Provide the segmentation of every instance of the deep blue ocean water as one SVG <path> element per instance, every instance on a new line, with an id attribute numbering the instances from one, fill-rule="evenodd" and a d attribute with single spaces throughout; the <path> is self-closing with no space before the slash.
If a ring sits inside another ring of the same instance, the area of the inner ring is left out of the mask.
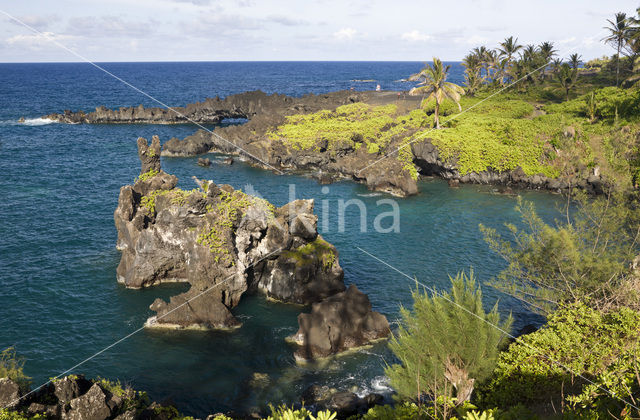
<path id="1" fill-rule="evenodd" d="M 38 116 L 67 109 L 91 111 L 98 106 L 156 105 L 153 101 L 88 64 L 66 63 L 58 64 L 0 64 L 0 332 L 0 349 L 13 345 L 27 360 L 25 369 L 36 385 L 71 367 L 140 327 L 151 313 L 147 306 L 157 297 L 167 297 L 185 290 L 184 286 L 165 286 L 144 290 L 127 290 L 116 283 L 115 270 L 119 260 L 113 217 L 120 187 L 133 181 L 140 170 L 136 152 L 136 137 L 158 134 L 162 141 L 191 134 L 197 128 L 190 125 L 80 125 L 40 124 Z M 163 159 L 164 170 L 181 178 L 180 186 L 191 189 L 191 174 L 258 193 L 279 206 L 287 202 L 294 184 L 297 198 L 315 198 L 321 226 L 328 220 L 323 236 L 338 247 L 347 285 L 353 283 L 370 296 L 374 308 L 396 321 L 400 305 L 409 305 L 412 282 L 358 250 L 359 246 L 426 284 L 442 289 L 448 287 L 448 276 L 471 267 L 482 282 L 497 274 L 505 265 L 484 243 L 477 224 L 503 229 L 504 222 L 517 222 L 514 197 L 492 194 L 492 187 L 468 186 L 453 190 L 440 180 L 422 180 L 418 196 L 396 200 L 400 209 L 400 233 L 375 233 L 373 219 L 390 208 L 376 202 L 389 196 L 369 193 L 364 186 L 349 182 L 334 183 L 325 189 L 307 177 L 288 175 L 280 176 L 241 164 L 198 167 L 195 158 Z M 248 410 L 273 402 L 292 402 L 311 383 L 324 383 L 340 389 L 385 392 L 383 367 L 394 360 L 382 343 L 319 365 L 297 366 L 283 338 L 297 330 L 298 307 L 268 302 L 260 296 L 247 296 L 234 311 L 245 324 L 234 333 L 142 331 L 78 368 L 75 372 L 116 379 L 150 393 L 152 399 L 174 401 L 181 411 L 200 416 L 229 409 Z M 154 97 L 173 106 L 255 89 L 295 95 L 345 89 L 369 90 L 379 82 L 383 89 L 407 90 L 412 84 L 398 81 L 421 69 L 421 63 L 313 62 L 237 63 L 106 63 L 100 65 Z M 516 301 L 484 287 L 486 305 L 500 301 L 501 312 L 514 314 L 517 328 L 538 320 Z M 559 198 L 544 192 L 521 191 L 523 198 L 534 201 L 545 218 L 554 218 Z M 366 204 L 366 232 L 360 232 L 360 210 L 349 205 L 343 233 L 339 230 L 337 202 L 358 197 Z M 270 375 L 268 387 L 250 382 L 255 372 Z M 460 83 L 462 67 L 454 62 L 450 80 Z M 29 124 L 16 124 L 23 115 Z M 353 82 L 370 78 L 377 82 Z"/>

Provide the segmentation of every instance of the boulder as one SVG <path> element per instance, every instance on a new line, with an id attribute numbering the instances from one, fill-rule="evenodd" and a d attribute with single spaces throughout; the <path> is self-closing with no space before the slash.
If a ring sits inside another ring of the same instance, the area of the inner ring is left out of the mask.
<path id="1" fill-rule="evenodd" d="M 64 404 L 86 393 L 92 386 L 92 382 L 86 379 L 82 376 L 71 375 L 66 377 L 59 379 L 53 381 L 53 393 L 59 402 Z"/>
<path id="2" fill-rule="evenodd" d="M 110 399 L 105 391 L 98 384 L 94 384 L 85 394 L 70 401 L 67 410 L 62 412 L 62 420 L 105 420 L 111 417 L 115 407 L 109 404 Z"/>
<path id="3" fill-rule="evenodd" d="M 207 167 L 211 166 L 211 160 L 208 158 L 198 158 L 197 163 L 198 165 L 203 167 Z"/>
<path id="4" fill-rule="evenodd" d="M 14 408 L 21 404 L 20 398 L 22 397 L 22 391 L 20 385 L 14 381 L 8 378 L 0 378 L 0 407 Z"/>
<path id="5" fill-rule="evenodd" d="M 312 305 L 311 313 L 303 313 L 298 316 L 299 329 L 297 333 L 290 337 L 288 340 L 298 345 L 294 355 L 298 361 L 330 356 L 354 348 L 369 344 L 377 340 L 387 337 L 390 333 L 389 324 L 385 316 L 377 312 L 373 312 L 368 297 L 357 289 L 356 285 L 351 285 L 346 291 L 335 295 Z"/>

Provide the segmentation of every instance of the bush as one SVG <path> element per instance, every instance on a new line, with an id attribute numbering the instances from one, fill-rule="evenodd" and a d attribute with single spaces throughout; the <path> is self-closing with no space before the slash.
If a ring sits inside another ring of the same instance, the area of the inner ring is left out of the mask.
<path id="1" fill-rule="evenodd" d="M 23 372 L 23 368 L 25 360 L 22 358 L 17 356 L 14 347 L 10 347 L 0 352 L 0 378 L 8 378 L 18 384 L 24 391 L 29 387 L 31 378 L 27 376 Z"/>
<path id="2" fill-rule="evenodd" d="M 480 405 L 505 407 L 523 404 L 552 412 L 553 406 L 557 409 L 564 407 L 565 413 L 584 418 L 608 418 L 612 415 L 622 418 L 624 413 L 630 414 L 629 408 L 622 400 L 632 401 L 640 390 L 637 374 L 640 364 L 640 313 L 627 308 L 605 313 L 592 309 L 581 302 L 565 307 L 549 315 L 547 324 L 538 331 L 521 337 L 501 354 L 491 379 L 479 387 Z M 633 413 L 634 419 L 640 413 Z"/>
<path id="3" fill-rule="evenodd" d="M 640 308 L 640 298 L 637 274 L 631 268 L 631 262 L 640 251 L 640 245 L 637 237 L 640 232 L 640 216 L 636 204 L 620 193 L 611 193 L 604 197 L 591 199 L 582 194 L 574 196 L 574 201 L 566 211 L 567 217 L 564 221 L 556 221 L 555 226 L 548 225 L 537 214 L 533 204 L 519 200 L 515 210 L 520 213 L 525 229 L 519 229 L 513 224 L 506 224 L 513 236 L 513 241 L 506 240 L 494 230 L 479 225 L 486 239 L 492 249 L 503 257 L 509 264 L 491 284 L 498 289 L 527 303 L 533 311 L 544 315 L 550 312 L 559 304 L 586 300 L 595 307 L 604 310 L 623 305 Z"/>
<path id="4" fill-rule="evenodd" d="M 401 398 L 419 402 L 426 396 L 437 402 L 440 397 L 448 401 L 455 395 L 457 406 L 469 400 L 475 381 L 485 379 L 493 370 L 504 335 L 495 325 L 505 331 L 510 329 L 512 321 L 511 317 L 501 323 L 497 303 L 488 314 L 483 310 L 481 289 L 477 288 L 472 272 L 468 277 L 463 273 L 459 273 L 455 278 L 451 278 L 452 286 L 451 292 L 430 296 L 417 290 L 412 293 L 414 302 L 412 311 L 401 308 L 402 324 L 390 343 L 390 348 L 401 362 L 388 367 L 385 372 L 389 376 L 391 384 Z M 446 413 L 448 404 L 443 404 L 442 410 Z"/>

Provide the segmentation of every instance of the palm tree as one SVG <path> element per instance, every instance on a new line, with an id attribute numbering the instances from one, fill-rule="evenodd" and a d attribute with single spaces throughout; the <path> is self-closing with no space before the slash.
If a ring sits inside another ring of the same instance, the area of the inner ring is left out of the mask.
<path id="1" fill-rule="evenodd" d="M 507 73 L 509 77 L 513 77 L 512 70 L 512 63 L 514 55 L 521 49 L 524 47 L 517 43 L 518 39 L 511 36 L 500 43 L 500 47 L 498 50 L 501 56 L 505 57 L 506 61 L 505 65 Z"/>
<path id="2" fill-rule="evenodd" d="M 465 76 L 465 80 L 466 94 L 472 97 L 480 87 L 482 83 L 482 79 L 479 72 L 473 71 L 469 71 L 468 69 L 464 71 Z"/>
<path id="3" fill-rule="evenodd" d="M 433 57 L 433 65 L 428 65 L 418 73 L 410 76 L 408 80 L 413 81 L 421 80 L 418 86 L 411 89 L 409 95 L 425 94 L 425 103 L 431 98 L 435 99 L 435 106 L 434 117 L 436 129 L 440 129 L 439 112 L 440 106 L 445 99 L 449 99 L 456 103 L 461 112 L 460 98 L 464 93 L 464 89 L 460 86 L 450 82 L 445 82 L 451 65 L 444 66 L 439 58 Z"/>
<path id="4" fill-rule="evenodd" d="M 496 75 L 499 69 L 500 60 L 499 59 L 498 52 L 495 50 L 487 50 L 485 55 L 485 59 L 487 72 L 487 77 L 491 77 L 493 83 L 497 81 Z"/>
<path id="5" fill-rule="evenodd" d="M 472 50 L 472 54 L 476 55 L 480 61 L 481 65 L 485 70 L 485 76 L 488 77 L 489 69 L 488 70 L 487 59 L 487 55 L 488 49 L 484 46 L 479 46 L 481 47 L 477 47 Z"/>
<path id="6" fill-rule="evenodd" d="M 627 39 L 630 34 L 630 27 L 628 19 L 625 12 L 619 12 L 615 14 L 614 21 L 607 19 L 609 26 L 604 28 L 610 32 L 609 36 L 602 39 L 605 43 L 608 43 L 614 45 L 616 49 L 616 86 L 620 85 L 619 84 L 620 54 L 620 52 Z"/>
<path id="7" fill-rule="evenodd" d="M 576 69 L 580 66 L 581 62 L 582 64 L 581 57 L 578 53 L 574 53 L 569 56 L 569 62 L 570 66 L 574 69 Z"/>
<path id="8" fill-rule="evenodd" d="M 560 84 L 565 91 L 565 100 L 569 100 L 569 92 L 576 82 L 578 73 L 577 68 L 573 68 L 567 63 L 562 63 L 558 69 L 557 73 L 557 77 Z"/>
<path id="9" fill-rule="evenodd" d="M 539 47 L 539 53 L 540 57 L 543 62 L 540 66 L 543 66 L 540 79 L 542 80 L 546 74 L 546 65 L 550 63 L 555 55 L 556 55 L 556 51 L 552 42 L 544 41 L 546 42 L 541 43 Z"/>
<path id="10" fill-rule="evenodd" d="M 499 51 L 501 55 L 506 56 L 510 61 L 516 52 L 523 47 L 517 43 L 518 39 L 511 36 L 506 38 L 504 42 L 500 43 Z"/>
<path id="11" fill-rule="evenodd" d="M 555 56 L 557 51 L 555 50 L 554 46 L 555 45 L 551 42 L 546 41 L 546 42 L 541 43 L 539 47 L 539 51 L 543 59 L 548 63 Z"/>
<path id="12" fill-rule="evenodd" d="M 462 59 L 462 64 L 465 68 L 464 75 L 465 73 L 465 79 L 466 93 L 472 97 L 481 85 L 483 81 L 481 74 L 482 68 L 482 63 L 479 57 L 474 53 L 469 53 Z"/>

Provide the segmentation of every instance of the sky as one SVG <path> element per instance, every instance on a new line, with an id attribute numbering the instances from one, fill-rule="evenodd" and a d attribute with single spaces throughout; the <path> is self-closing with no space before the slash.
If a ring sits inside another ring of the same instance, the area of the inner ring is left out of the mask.
<path id="1" fill-rule="evenodd" d="M 24 1 L 0 0 L 0 62 L 16 62 L 83 61 L 67 49 L 88 60 L 101 62 L 114 61 L 275 61 L 306 60 L 426 61 L 435 56 L 447 61 L 458 61 L 472 48 L 483 44 L 494 49 L 506 36 L 516 36 L 521 44 L 553 41 L 562 57 L 577 51 L 586 59 L 614 54 L 614 50 L 600 41 L 606 33 L 603 28 L 618 10 L 634 15 L 640 1 L 565 0 L 539 0 L 530 2 L 501 0 L 411 1 L 403 0 L 269 0 L 28 0 Z M 10 18 L 7 14 L 28 25 L 30 29 Z"/>

